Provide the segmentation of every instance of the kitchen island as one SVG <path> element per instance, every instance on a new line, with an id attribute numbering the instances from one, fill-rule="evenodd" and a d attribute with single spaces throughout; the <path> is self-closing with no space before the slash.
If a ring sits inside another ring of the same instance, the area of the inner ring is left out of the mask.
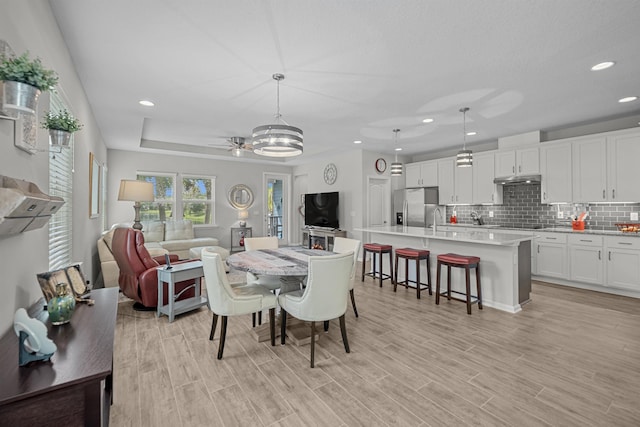
<path id="1" fill-rule="evenodd" d="M 534 236 L 523 234 L 502 233 L 497 230 L 459 231 L 436 231 L 419 227 L 399 226 L 359 227 L 353 231 L 363 232 L 363 242 L 373 242 L 392 245 L 394 249 L 406 247 L 427 249 L 431 251 L 431 278 L 434 291 L 437 268 L 437 255 L 448 253 L 477 256 L 481 258 L 480 270 L 482 287 L 483 305 L 512 313 L 521 311 L 521 306 L 530 300 L 531 280 L 531 242 Z M 464 271 L 460 269 L 452 269 L 452 291 L 464 292 Z M 402 282 L 406 273 L 403 265 L 399 262 L 398 281 Z M 442 267 L 441 287 L 446 288 L 446 268 Z M 414 274 L 410 268 L 409 277 L 414 278 Z"/>

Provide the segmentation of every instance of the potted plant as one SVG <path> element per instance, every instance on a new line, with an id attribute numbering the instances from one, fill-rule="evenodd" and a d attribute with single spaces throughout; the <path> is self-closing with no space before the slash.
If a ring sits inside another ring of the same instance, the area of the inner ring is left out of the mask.
<path id="1" fill-rule="evenodd" d="M 39 94 L 43 91 L 51 90 L 57 85 L 58 77 L 55 71 L 44 68 L 43 64 L 39 58 L 33 59 L 28 58 L 30 53 L 26 52 L 19 56 L 8 56 L 4 55 L 0 56 L 0 81 L 2 82 L 0 96 L 4 108 L 5 107 L 16 109 L 26 109 L 32 112 L 35 111 Z"/>
<path id="2" fill-rule="evenodd" d="M 83 126 L 78 119 L 73 116 L 65 109 L 58 113 L 47 112 L 43 119 L 42 128 L 49 130 L 50 142 L 51 146 L 58 146 L 65 147 L 69 145 L 71 134 L 81 129 Z"/>

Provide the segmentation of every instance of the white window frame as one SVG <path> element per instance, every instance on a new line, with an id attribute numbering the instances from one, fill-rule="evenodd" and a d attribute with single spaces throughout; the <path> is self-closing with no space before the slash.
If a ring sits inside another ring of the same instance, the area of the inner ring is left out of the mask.
<path id="1" fill-rule="evenodd" d="M 178 218 L 178 212 L 179 206 L 177 198 L 178 193 L 178 174 L 174 173 L 160 172 L 138 171 L 136 175 L 136 180 L 140 176 L 144 176 L 167 177 L 172 178 L 173 182 L 173 193 L 171 198 L 164 198 L 160 200 L 163 202 L 172 204 L 172 218 Z M 147 205 L 151 205 L 152 206 L 158 204 L 158 200 L 153 202 L 142 202 L 141 204 L 143 207 Z"/>
<path id="2" fill-rule="evenodd" d="M 215 176 L 192 174 L 178 174 L 180 183 L 180 217 L 184 219 L 184 203 L 201 203 L 205 200 L 211 207 L 211 215 L 209 223 L 201 224 L 193 224 L 197 227 L 215 226 L 216 223 L 215 206 L 216 193 L 215 188 L 216 178 Z M 188 199 L 184 197 L 184 191 L 183 180 L 192 178 L 197 179 L 207 179 L 211 181 L 211 199 Z"/>

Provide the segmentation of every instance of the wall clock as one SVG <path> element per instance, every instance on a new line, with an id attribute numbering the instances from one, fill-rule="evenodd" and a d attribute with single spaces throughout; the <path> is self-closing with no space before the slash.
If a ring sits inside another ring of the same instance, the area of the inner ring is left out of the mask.
<path id="1" fill-rule="evenodd" d="M 324 182 L 330 185 L 334 184 L 337 178 L 337 169 L 335 165 L 336 164 L 330 163 L 325 167 L 324 172 Z"/>
<path id="2" fill-rule="evenodd" d="M 385 159 L 381 158 L 378 158 L 375 162 L 375 168 L 378 173 L 383 173 L 386 171 L 387 165 Z"/>

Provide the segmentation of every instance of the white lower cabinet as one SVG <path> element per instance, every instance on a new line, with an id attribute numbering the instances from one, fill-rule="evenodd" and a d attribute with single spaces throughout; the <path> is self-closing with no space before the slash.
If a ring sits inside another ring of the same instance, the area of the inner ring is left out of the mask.
<path id="1" fill-rule="evenodd" d="M 568 235 L 569 251 L 569 260 L 570 280 L 599 285 L 604 285 L 604 267 L 603 244 L 603 237 L 595 235 Z"/>
<path id="2" fill-rule="evenodd" d="M 612 237 L 606 236 L 605 241 L 606 263 L 607 281 L 606 286 L 640 292 L 640 238 L 634 237 Z"/>
<path id="3" fill-rule="evenodd" d="M 543 276 L 559 278 L 564 279 L 568 279 L 567 244 L 567 235 L 562 233 L 537 233 L 535 241 L 536 267 L 536 274 Z"/>

